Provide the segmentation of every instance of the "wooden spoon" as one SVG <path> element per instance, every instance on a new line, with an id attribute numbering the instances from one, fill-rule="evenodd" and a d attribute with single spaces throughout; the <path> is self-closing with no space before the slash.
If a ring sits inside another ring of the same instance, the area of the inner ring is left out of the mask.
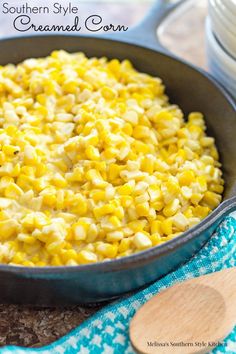
<path id="1" fill-rule="evenodd" d="M 206 353 L 211 350 L 221 342 L 231 331 L 236 323 L 236 267 L 234 267 L 179 283 L 163 291 L 155 296 L 139 309 L 133 318 L 130 325 L 130 337 L 132 345 L 137 352 L 145 354 L 151 353 L 166 354 L 176 353 L 180 354 L 201 353 Z"/>

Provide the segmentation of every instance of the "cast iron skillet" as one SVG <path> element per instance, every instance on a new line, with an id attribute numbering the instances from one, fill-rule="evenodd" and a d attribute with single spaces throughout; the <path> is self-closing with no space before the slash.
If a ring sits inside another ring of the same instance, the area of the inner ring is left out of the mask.
<path id="1" fill-rule="evenodd" d="M 211 78 L 205 73 L 165 52 L 162 46 L 157 41 L 155 31 L 157 26 L 177 5 L 158 0 L 142 24 L 128 32 L 120 34 L 120 40 L 115 36 L 111 39 L 102 37 L 76 36 L 35 36 L 0 40 L 0 65 L 11 62 L 18 63 L 26 58 L 44 56 L 48 55 L 53 49 L 64 49 L 71 52 L 82 51 L 89 56 L 116 58 L 122 59 L 129 58 L 138 70 L 161 77 L 166 85 L 168 94 L 172 102 L 178 104 L 186 114 L 191 111 L 200 111 L 204 113 L 206 120 L 209 134 L 215 137 L 223 165 L 225 184 L 224 202 L 199 224 L 175 239 L 159 246 L 125 258 L 108 262 L 72 267 L 67 266 L 59 267 L 31 268 L 0 265 L 0 302 L 17 303 L 25 303 L 35 305 L 59 305 L 86 304 L 104 301 L 121 295 L 144 286 L 173 270 L 181 264 L 189 260 L 207 241 L 212 233 L 225 216 L 236 208 L 236 117 L 235 104 L 228 94 Z"/>

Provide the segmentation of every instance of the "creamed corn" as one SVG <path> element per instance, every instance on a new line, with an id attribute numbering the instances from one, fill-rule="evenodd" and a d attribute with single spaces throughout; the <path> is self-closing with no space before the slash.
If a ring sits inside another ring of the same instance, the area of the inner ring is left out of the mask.
<path id="1" fill-rule="evenodd" d="M 54 51 L 48 58 L 29 59 L 18 65 L 7 65 L 0 68 L 0 262 L 13 265 L 34 266 L 45 266 L 78 265 L 119 258 L 160 244 L 177 236 L 204 218 L 220 203 L 223 190 L 223 183 L 218 154 L 213 138 L 206 136 L 204 119 L 201 113 L 190 113 L 186 120 L 178 106 L 169 103 L 161 79 L 136 71 L 128 60 L 123 61 L 92 58 L 88 59 L 83 53 L 70 54 L 63 51 Z"/>

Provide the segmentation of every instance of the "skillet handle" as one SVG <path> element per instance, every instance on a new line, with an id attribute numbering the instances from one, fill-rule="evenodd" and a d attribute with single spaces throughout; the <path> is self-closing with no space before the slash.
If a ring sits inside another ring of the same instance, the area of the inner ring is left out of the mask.
<path id="1" fill-rule="evenodd" d="M 127 41 L 130 43 L 140 45 L 161 51 L 161 52 L 168 53 L 168 51 L 161 43 L 158 37 L 158 29 L 162 23 L 168 16 L 171 13 L 181 5 L 190 1 L 185 0 L 155 0 L 153 5 L 143 20 L 135 26 L 130 29 L 126 32 L 121 33 L 111 36 L 115 39 L 119 39 L 123 41 Z"/>

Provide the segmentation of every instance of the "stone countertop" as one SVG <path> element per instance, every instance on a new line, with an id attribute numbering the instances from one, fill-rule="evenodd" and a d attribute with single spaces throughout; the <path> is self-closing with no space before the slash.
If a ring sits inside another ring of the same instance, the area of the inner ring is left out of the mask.
<path id="1" fill-rule="evenodd" d="M 39 347 L 48 344 L 64 335 L 80 324 L 87 318 L 98 310 L 100 307 L 88 308 L 75 307 L 69 308 L 31 308 L 20 306 L 0 304 L 0 346 L 8 344 L 30 347 Z M 165 27 L 161 36 L 162 42 L 173 52 L 198 66 L 205 67 L 204 38 L 204 22 L 206 11 L 206 0 L 198 0 L 193 6 L 170 21 Z M 90 2 L 85 6 L 84 11 L 92 8 L 94 13 L 101 13 L 105 12 L 107 17 L 112 21 L 118 18 L 120 22 L 124 23 L 129 26 L 137 22 L 142 16 L 150 5 L 150 2 L 132 2 L 126 3 L 117 1 L 111 2 Z M 3 22 L 1 16 L 0 37 L 13 34 L 6 31 L 8 24 L 5 16 Z"/>
<path id="2" fill-rule="evenodd" d="M 67 308 L 34 308 L 12 305 L 6 305 L 2 304 L 0 307 L 0 346 L 8 344 L 30 347 L 39 347 L 50 343 L 61 337 L 80 324 L 99 309 L 98 307 L 88 308 L 75 307 Z"/>

